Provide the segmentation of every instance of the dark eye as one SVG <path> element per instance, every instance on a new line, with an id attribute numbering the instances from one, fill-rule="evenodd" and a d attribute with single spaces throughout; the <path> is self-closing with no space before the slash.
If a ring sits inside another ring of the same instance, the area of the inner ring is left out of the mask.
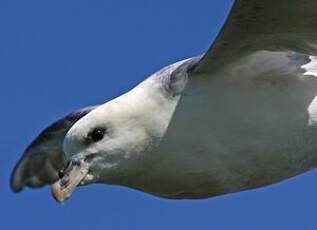
<path id="1" fill-rule="evenodd" d="M 102 140 L 105 134 L 106 130 L 102 128 L 97 128 L 95 129 L 88 134 L 88 137 L 91 141 L 95 142 L 99 142 L 98 141 Z"/>

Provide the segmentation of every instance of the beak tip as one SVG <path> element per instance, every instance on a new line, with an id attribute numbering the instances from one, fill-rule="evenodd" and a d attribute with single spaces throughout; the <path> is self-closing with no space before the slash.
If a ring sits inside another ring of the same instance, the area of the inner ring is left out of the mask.
<path id="1" fill-rule="evenodd" d="M 51 190 L 53 198 L 59 203 L 64 203 L 71 195 L 74 190 L 81 182 L 84 179 L 88 172 L 88 168 L 89 166 L 87 163 L 83 162 L 75 162 L 77 163 L 70 164 L 66 170 L 64 175 L 57 181 L 51 186 Z"/>
<path id="2" fill-rule="evenodd" d="M 63 204 L 68 197 L 67 196 L 62 190 L 60 185 L 60 181 L 55 182 L 51 187 L 51 190 L 53 198 L 58 202 L 58 203 Z"/>

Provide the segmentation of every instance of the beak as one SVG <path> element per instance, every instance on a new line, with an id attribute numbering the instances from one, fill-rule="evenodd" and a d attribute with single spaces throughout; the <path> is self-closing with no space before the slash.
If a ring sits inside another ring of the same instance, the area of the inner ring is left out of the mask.
<path id="1" fill-rule="evenodd" d="M 61 170 L 59 174 L 60 178 L 59 180 L 52 185 L 52 195 L 57 202 L 62 203 L 70 197 L 72 193 L 75 189 L 86 176 L 88 173 L 88 163 L 83 160 L 74 159 L 69 162 L 69 163 L 64 170 Z"/>

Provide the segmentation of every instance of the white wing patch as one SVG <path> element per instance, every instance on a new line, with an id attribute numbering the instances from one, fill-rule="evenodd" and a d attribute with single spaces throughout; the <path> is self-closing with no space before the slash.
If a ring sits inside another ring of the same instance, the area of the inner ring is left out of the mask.
<path id="1" fill-rule="evenodd" d="M 315 97 L 311 103 L 310 104 L 308 108 L 309 117 L 308 124 L 309 126 L 317 124 L 317 98 L 315 95 Z"/>
<path id="2" fill-rule="evenodd" d="M 310 56 L 310 62 L 300 67 L 302 67 L 306 72 L 304 74 L 306 77 L 307 75 L 317 77 L 317 57 L 315 56 Z M 317 96 L 315 96 L 315 97 L 310 104 L 308 108 L 309 117 L 308 124 L 309 125 L 313 125 L 317 124 Z"/>
<path id="3" fill-rule="evenodd" d="M 310 62 L 300 67 L 307 71 L 304 74 L 305 76 L 310 75 L 317 77 L 317 56 L 310 56 L 309 59 L 310 57 Z"/>

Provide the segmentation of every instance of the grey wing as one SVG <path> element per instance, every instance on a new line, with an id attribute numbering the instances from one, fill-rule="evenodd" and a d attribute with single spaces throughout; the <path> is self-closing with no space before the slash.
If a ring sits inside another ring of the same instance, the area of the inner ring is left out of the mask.
<path id="1" fill-rule="evenodd" d="M 262 113 L 264 121 L 271 125 L 278 120 L 285 123 L 285 117 L 289 118 L 289 128 L 295 125 L 305 126 L 310 115 L 307 109 L 316 95 L 317 89 L 317 58 L 312 56 L 317 55 L 317 1 L 313 0 L 236 0 L 229 16 L 220 33 L 211 47 L 202 58 L 198 57 L 186 62 L 179 68 L 184 74 L 177 74 L 176 80 L 186 83 L 186 87 L 182 87 L 182 95 L 161 146 L 168 146 L 167 151 L 175 144 L 175 149 L 181 149 L 181 154 L 192 149 L 192 153 L 198 149 L 213 149 L 219 153 L 228 143 L 233 144 L 238 140 L 226 140 L 234 135 L 239 136 L 237 124 L 243 126 L 243 124 L 253 124 L 257 126 L 244 130 L 247 134 L 251 130 L 262 130 L 260 119 L 257 115 Z M 248 146 L 238 142 L 236 146 Z M 187 81 L 181 80 L 179 76 L 183 76 Z M 179 85 L 171 80 L 169 84 Z M 315 76 L 305 76 L 310 75 L 315 70 Z M 216 142 L 211 147 L 211 139 Z M 282 113 L 278 108 L 283 108 Z M 291 119 L 287 114 L 292 114 Z M 275 118 L 272 114 L 276 114 Z"/>
<path id="2" fill-rule="evenodd" d="M 275 176 L 275 172 L 287 171 L 296 174 L 301 170 L 311 168 L 316 160 L 304 160 L 307 166 L 292 164 L 287 159 L 291 159 L 288 151 L 283 155 L 284 148 L 291 149 L 307 146 L 314 148 L 312 144 L 297 145 L 300 143 L 309 143 L 308 139 L 293 130 L 306 130 L 310 119 L 316 117 L 317 99 L 314 99 L 317 91 L 317 58 L 312 56 L 317 55 L 317 0 L 237 0 L 223 28 L 212 46 L 200 60 L 196 59 L 195 65 L 188 68 L 186 72 L 171 78 L 180 82 L 187 82 L 176 109 L 160 145 L 160 152 L 172 152 L 176 159 L 192 162 L 186 172 L 197 176 L 197 181 L 202 185 L 211 184 L 208 194 L 215 195 L 262 186 L 286 178 L 287 174 Z M 260 157 L 271 153 L 270 171 L 265 168 L 268 160 Z M 300 154 L 293 154 L 294 162 L 303 162 Z M 197 185 L 197 193 L 190 196 L 201 196 L 205 191 L 200 191 Z M 179 161 L 174 163 L 168 167 L 177 169 Z M 188 81 L 180 81 L 180 75 Z M 251 165 L 256 165 L 257 169 L 250 169 Z M 189 66 L 186 61 L 181 67 Z M 179 85 L 171 80 L 169 84 Z M 173 170 L 177 173 L 182 170 Z"/>
<path id="3" fill-rule="evenodd" d="M 62 148 L 63 141 L 65 136 L 68 131 L 77 121 L 96 108 L 98 106 L 90 106 L 76 111 L 57 121 L 41 132 L 37 138 L 28 146 L 23 155 L 14 168 L 11 178 L 11 189 L 16 192 L 22 191 L 25 186 L 35 188 L 54 183 L 58 178 L 58 171 L 63 168 L 65 163 L 64 154 Z"/>
<path id="4" fill-rule="evenodd" d="M 317 55 L 317 1 L 313 0 L 236 0 L 234 4 L 227 20 L 215 41 L 199 65 L 198 70 L 207 71 L 221 65 L 233 62 L 245 55 L 248 55 L 259 50 L 280 51 L 285 51 L 289 50 L 310 55 Z"/>

